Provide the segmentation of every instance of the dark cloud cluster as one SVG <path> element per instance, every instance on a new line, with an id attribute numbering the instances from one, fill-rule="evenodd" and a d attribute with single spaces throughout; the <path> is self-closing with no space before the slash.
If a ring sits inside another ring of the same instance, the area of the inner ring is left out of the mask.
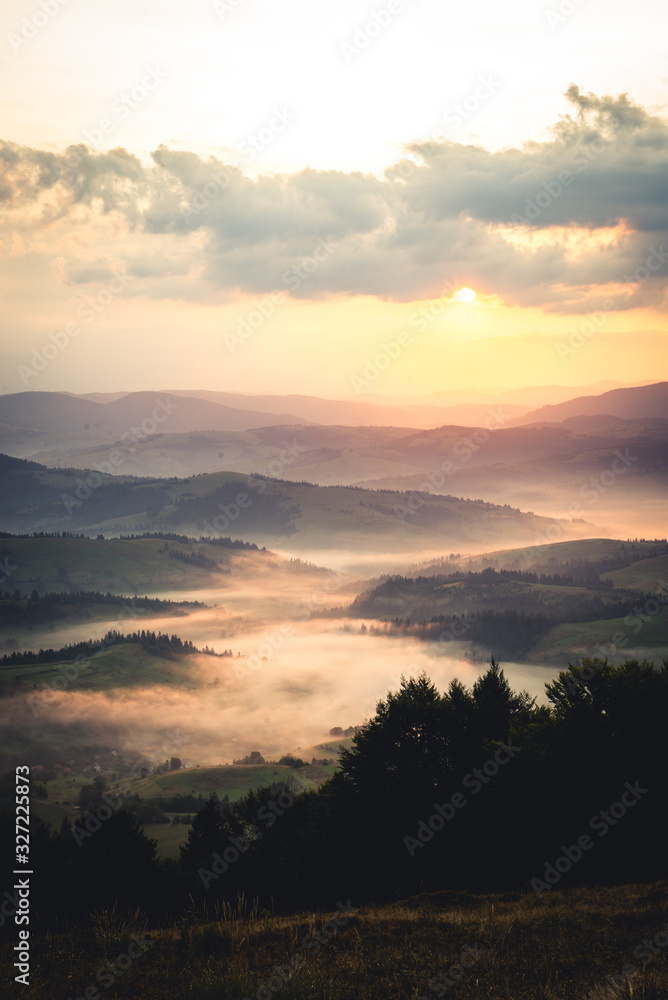
<path id="1" fill-rule="evenodd" d="M 249 178 L 235 165 L 160 146 L 148 166 L 122 148 L 99 154 L 79 144 L 62 155 L 0 144 L 0 201 L 7 207 L 29 208 L 36 225 L 73 214 L 79 206 L 100 214 L 117 213 L 137 235 L 172 235 L 172 250 L 153 260 L 139 251 L 127 263 L 138 277 L 182 275 L 195 266 L 200 280 L 193 282 L 193 298 L 202 294 L 202 288 L 261 293 L 284 287 L 296 296 L 313 297 L 334 293 L 367 294 L 400 301 L 438 296 L 449 282 L 463 282 L 515 304 L 542 306 L 564 312 L 578 312 L 597 305 L 597 286 L 623 283 L 629 291 L 617 308 L 647 305 L 662 308 L 668 276 L 668 263 L 637 277 L 651 249 L 668 243 L 668 121 L 633 103 L 626 95 L 597 97 L 571 85 L 566 93 L 572 112 L 561 117 L 547 140 L 496 152 L 443 140 L 415 141 L 383 176 L 313 170 Z M 332 241 L 337 250 L 311 265 L 320 240 Z M 285 277 L 299 267 L 311 268 L 303 280 L 289 284 Z M 202 229 L 207 237 L 184 248 L 178 241 Z M 573 253 L 570 231 L 580 232 L 582 252 Z M 68 269 L 70 280 L 85 280 L 86 267 Z M 509 238 L 510 228 L 530 238 L 524 245 Z M 607 240 L 596 240 L 598 230 L 606 230 Z"/>
<path id="2" fill-rule="evenodd" d="M 411 151 L 421 154 L 430 169 L 420 174 L 407 190 L 407 201 L 415 211 L 433 219 L 453 218 L 463 213 L 490 223 L 506 224 L 516 216 L 527 218 L 527 202 L 538 203 L 539 213 L 528 212 L 528 224 L 538 228 L 569 225 L 589 226 L 593 228 L 613 226 L 625 219 L 633 229 L 649 232 L 668 229 L 668 122 L 631 103 L 625 94 L 615 99 L 583 94 L 572 84 L 566 93 L 575 115 L 565 115 L 553 129 L 550 141 L 492 153 L 484 149 L 447 142 L 411 145 Z"/>

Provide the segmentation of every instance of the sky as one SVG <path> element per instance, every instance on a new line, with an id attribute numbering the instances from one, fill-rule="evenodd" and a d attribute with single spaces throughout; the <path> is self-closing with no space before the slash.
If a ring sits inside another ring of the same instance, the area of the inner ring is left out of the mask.
<path id="1" fill-rule="evenodd" d="M 317 0 L 114 1 L 7 0 L 0 11 L 3 111 L 0 139 L 0 287 L 3 300 L 0 391 L 61 390 L 79 392 L 176 387 L 354 397 L 366 392 L 421 395 L 445 389 L 555 384 L 578 386 L 608 378 L 627 383 L 666 377 L 668 282 L 668 74 L 665 5 L 659 0 L 640 0 L 631 8 L 614 0 L 483 0 L 460 6 L 433 0 Z"/>

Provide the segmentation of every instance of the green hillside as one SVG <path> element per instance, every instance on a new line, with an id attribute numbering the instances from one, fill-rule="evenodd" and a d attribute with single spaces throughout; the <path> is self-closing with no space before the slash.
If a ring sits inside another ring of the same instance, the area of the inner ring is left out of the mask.
<path id="1" fill-rule="evenodd" d="M 23 594 L 18 589 L 2 592 L 0 587 L 0 656 L 27 649 L 60 648 L 73 640 L 73 636 L 86 639 L 92 635 L 105 633 L 111 629 L 123 629 L 134 628 L 137 622 L 145 623 L 150 620 L 161 619 L 186 618 L 192 611 L 205 606 L 201 601 L 174 602 L 146 597 L 131 597 L 91 591 L 54 592 L 40 595 L 32 588 L 29 595 Z"/>
<path id="2" fill-rule="evenodd" d="M 317 769 L 310 766 L 303 768 L 295 768 L 278 765 L 231 765 L 212 767 L 199 767 L 184 769 L 164 775 L 154 776 L 138 781 L 122 781 L 118 784 L 121 789 L 129 787 L 143 798 L 191 794 L 207 796 L 214 792 L 222 799 L 226 794 L 231 800 L 239 799 L 252 790 L 270 786 L 274 783 L 289 781 L 301 788 L 316 788 L 326 779 L 318 780 L 313 776 Z"/>
<path id="3" fill-rule="evenodd" d="M 57 688 L 57 681 L 63 677 L 72 678 L 67 685 L 68 691 L 113 691 L 119 688 L 163 686 L 180 687 L 194 684 L 189 670 L 191 657 L 159 655 L 136 643 L 126 643 L 122 645 L 114 645 L 93 654 L 84 662 L 77 664 L 74 658 L 54 663 L 47 663 L 0 666 L 0 690 L 6 694 L 12 689 L 16 694 L 34 686 L 40 689 L 45 685 Z"/>
<path id="4" fill-rule="evenodd" d="M 607 656 L 616 662 L 630 655 L 637 654 L 659 661 L 668 656 L 668 606 L 664 606 L 658 613 L 647 617 L 646 622 L 634 614 L 625 617 L 581 623 L 562 623 L 551 628 L 527 654 L 527 660 L 540 663 L 559 664 L 565 661 L 590 656 Z"/>
<path id="5" fill-rule="evenodd" d="M 420 566 L 408 575 L 383 576 L 356 597 L 344 613 L 353 618 L 377 621 L 368 628 L 373 634 L 410 636 L 442 646 L 445 639 L 457 638 L 479 651 L 527 661 L 563 663 L 564 657 L 600 654 L 599 646 L 613 642 L 620 650 L 643 650 L 660 656 L 668 647 L 668 584 L 659 585 L 668 558 L 666 542 L 629 543 L 595 538 L 579 543 L 560 543 L 543 548 L 494 552 L 459 563 L 456 555 Z"/>
<path id="6" fill-rule="evenodd" d="M 249 549 L 228 548 L 223 545 L 210 545 L 156 538 L 32 538 L 0 537 L 0 562 L 5 568 L 4 589 L 29 593 L 34 589 L 42 594 L 54 591 L 77 590 L 102 590 L 124 595 L 149 594 L 170 590 L 183 591 L 226 586 L 235 572 L 244 573 L 252 567 L 262 568 L 277 560 L 272 554 Z"/>
<path id="7" fill-rule="evenodd" d="M 573 614 L 593 594 L 585 587 L 527 582 L 487 575 L 483 572 L 461 580 L 450 580 L 439 576 L 414 579 L 392 578 L 369 594 L 362 595 L 352 603 L 351 612 L 357 617 L 391 618 L 396 617 L 409 617 L 414 621 L 440 615 L 492 609 L 500 611 L 513 609 L 526 612 L 548 610 L 556 616 Z M 619 599 L 619 592 L 612 592 L 609 600 Z M 597 597 L 606 600 L 609 593 L 602 591 Z"/>
<path id="8" fill-rule="evenodd" d="M 388 491 L 372 491 L 336 486 L 321 487 L 306 483 L 277 482 L 267 481 L 263 496 L 293 513 L 289 544 L 291 549 L 345 548 L 353 550 L 366 549 L 376 552 L 422 550 L 455 544 L 473 546 L 483 544 L 485 539 L 525 539 L 529 543 L 552 522 L 505 507 L 490 505 L 483 502 L 431 494 L 405 494 Z M 200 498 L 209 497 L 217 489 L 253 494 L 254 487 L 228 473 L 197 477 L 194 481 L 185 481 Z M 276 544 L 276 537 L 262 526 L 255 527 L 243 510 L 234 522 L 234 530 L 244 537 L 265 545 Z M 193 532 L 203 531 L 204 521 L 192 515 L 187 504 L 182 504 L 177 510 L 192 518 L 182 523 L 184 529 Z M 582 535 L 583 526 L 571 526 L 566 529 Z M 180 484 L 178 489 L 187 492 Z"/>
<path id="9" fill-rule="evenodd" d="M 614 558 L 642 557 L 643 553 L 649 553 L 656 549 L 658 543 L 654 541 L 627 541 L 610 538 L 585 538 L 576 540 L 567 540 L 485 552 L 466 560 L 462 564 L 465 569 L 477 569 L 489 565 L 498 564 L 497 568 L 522 569 L 546 566 L 550 564 L 562 564 L 575 560 L 585 560 L 593 563 Z M 619 586 L 626 586 L 620 579 Z"/>
<path id="10" fill-rule="evenodd" d="M 635 562 L 631 566 L 605 574 L 603 579 L 609 579 L 615 587 L 624 587 L 646 591 L 663 591 L 668 593 L 668 554 Z"/>
<path id="11" fill-rule="evenodd" d="M 289 540 L 290 548 L 365 548 L 373 552 L 427 550 L 455 544 L 466 547 L 500 544 L 534 543 L 553 522 L 515 508 L 437 494 L 399 493 L 255 478 L 226 471 L 180 479 L 138 479 L 90 474 L 80 470 L 49 470 L 37 465 L 3 457 L 0 466 L 10 482 L 12 500 L 0 504 L 0 527 L 13 532 L 68 530 L 113 534 L 148 531 L 175 531 L 192 535 L 232 533 L 261 545 L 276 545 L 279 540 Z M 580 536 L 587 533 L 585 522 L 564 522 L 563 533 Z"/>

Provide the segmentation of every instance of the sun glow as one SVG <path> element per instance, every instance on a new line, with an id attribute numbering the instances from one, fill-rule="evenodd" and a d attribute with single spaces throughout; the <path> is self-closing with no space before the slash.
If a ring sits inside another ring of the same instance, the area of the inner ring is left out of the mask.
<path id="1" fill-rule="evenodd" d="M 463 287 L 456 292 L 455 296 L 455 300 L 470 304 L 476 299 L 476 292 L 472 289 L 468 287 Z"/>

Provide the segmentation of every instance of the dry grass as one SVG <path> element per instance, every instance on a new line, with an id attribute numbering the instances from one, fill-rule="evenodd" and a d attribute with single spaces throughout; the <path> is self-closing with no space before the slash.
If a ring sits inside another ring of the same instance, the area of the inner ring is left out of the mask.
<path id="1" fill-rule="evenodd" d="M 591 991 L 620 1000 L 664 1000 L 668 995 L 668 967 L 663 950 L 645 967 L 633 953 L 638 944 L 662 931 L 668 919 L 668 883 L 555 891 L 543 896 L 512 894 L 478 896 L 451 892 L 426 894 L 392 905 L 362 908 L 313 956 L 301 942 L 332 919 L 333 913 L 278 916 L 243 905 L 214 914 L 206 924 L 193 920 L 149 932 L 154 943 L 108 988 L 98 982 L 99 995 L 138 1000 L 235 1000 L 276 997 L 290 1000 L 415 1000 L 420 997 L 436 998 L 445 983 L 428 983 L 454 964 L 467 946 L 484 952 L 441 996 L 470 1000 L 588 1000 Z M 51 935 L 33 940 L 32 986 L 20 989 L 24 1000 L 64 1000 L 83 996 L 85 988 L 96 984 L 96 970 L 127 949 L 131 934 L 144 930 L 140 913 L 130 920 L 117 914 L 97 914 L 94 926 L 64 935 Z M 601 994 L 608 975 L 617 975 L 631 963 L 637 971 L 625 986 L 611 994 Z M 269 981 L 277 966 L 285 966 L 301 957 L 300 968 L 287 979 Z M 11 966 L 9 954 L 13 939 L 4 943 L 3 958 Z"/>

